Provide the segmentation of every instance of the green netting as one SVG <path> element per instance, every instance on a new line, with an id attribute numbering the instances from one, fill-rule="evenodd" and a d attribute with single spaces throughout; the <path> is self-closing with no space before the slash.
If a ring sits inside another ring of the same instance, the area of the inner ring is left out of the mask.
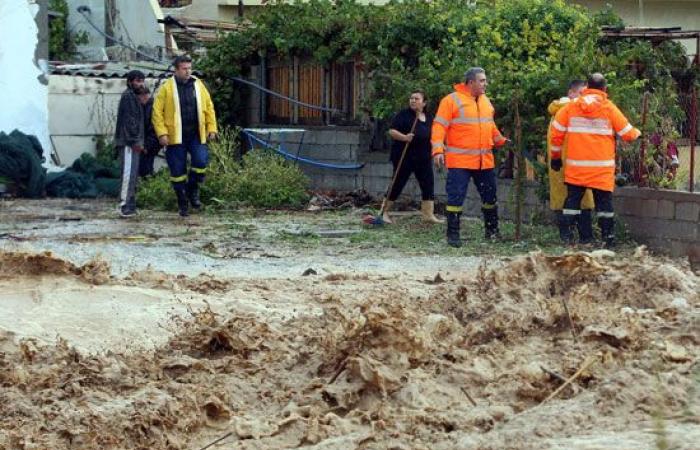
<path id="1" fill-rule="evenodd" d="M 42 164 L 44 160 L 42 148 L 36 137 L 15 130 L 8 135 L 0 132 L 0 178 L 10 179 L 17 188 L 17 195 L 32 198 L 39 198 L 44 196 L 73 198 L 118 197 L 120 184 L 120 171 L 119 162 L 115 159 L 98 159 L 87 153 L 82 154 L 71 167 L 61 172 L 47 173 Z"/>
<path id="2" fill-rule="evenodd" d="M 50 197 L 73 198 L 95 198 L 99 195 L 93 179 L 89 176 L 75 172 L 69 169 L 61 172 L 50 173 L 47 177 L 46 190 L 46 194 Z"/>
<path id="3" fill-rule="evenodd" d="M 8 135 L 0 131 L 0 175 L 13 181 L 18 190 L 18 194 L 25 197 L 34 198 L 42 197 L 46 178 L 46 172 L 42 165 L 44 160 L 42 147 L 34 136 L 29 136 L 16 130 Z"/>

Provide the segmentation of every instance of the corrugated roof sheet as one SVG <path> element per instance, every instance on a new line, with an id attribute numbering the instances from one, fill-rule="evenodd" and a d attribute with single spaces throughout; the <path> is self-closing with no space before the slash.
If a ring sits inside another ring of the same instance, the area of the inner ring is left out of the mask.
<path id="1" fill-rule="evenodd" d="M 165 73 L 165 66 L 160 70 L 156 68 L 146 68 L 130 64 L 108 63 L 96 63 L 92 64 L 70 64 L 51 66 L 51 74 L 102 78 L 125 78 L 130 70 L 140 70 L 148 78 L 155 78 L 163 76 L 169 76 L 169 73 Z M 195 74 L 202 75 L 198 74 L 195 70 Z"/>

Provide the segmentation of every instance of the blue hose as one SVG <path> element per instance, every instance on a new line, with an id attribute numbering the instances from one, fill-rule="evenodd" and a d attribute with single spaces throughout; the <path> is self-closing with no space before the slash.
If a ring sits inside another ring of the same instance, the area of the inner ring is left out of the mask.
<path id="1" fill-rule="evenodd" d="M 288 152 L 283 150 L 281 145 L 275 146 L 268 142 L 256 136 L 251 132 L 245 129 L 241 131 L 247 138 L 251 148 L 254 148 L 254 142 L 281 155 L 287 159 L 310 165 L 327 169 L 340 170 L 358 170 L 364 168 L 364 163 L 360 164 L 348 164 L 344 165 L 327 163 L 322 162 L 302 157 L 296 156 Z"/>

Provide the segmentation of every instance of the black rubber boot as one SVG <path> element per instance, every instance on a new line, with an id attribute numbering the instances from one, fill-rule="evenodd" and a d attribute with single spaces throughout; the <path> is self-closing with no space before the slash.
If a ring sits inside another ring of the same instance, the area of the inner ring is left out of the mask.
<path id="1" fill-rule="evenodd" d="M 598 217 L 598 224 L 601 231 L 601 235 L 605 248 L 611 249 L 615 247 L 616 244 L 615 241 L 614 218 L 604 217 Z"/>
<path id="2" fill-rule="evenodd" d="M 559 228 L 560 239 L 564 245 L 574 245 L 574 238 L 572 229 L 575 216 L 562 214 L 558 216 L 559 222 L 558 224 Z"/>
<path id="3" fill-rule="evenodd" d="M 594 239 L 593 232 L 592 211 L 588 209 L 585 209 L 581 211 L 581 214 L 577 217 L 576 224 L 579 235 L 579 244 L 585 245 L 592 244 Z"/>
<path id="4" fill-rule="evenodd" d="M 484 218 L 485 238 L 487 240 L 500 240 L 501 236 L 499 230 L 498 215 L 498 211 L 497 206 L 493 208 L 482 208 L 483 220 Z"/>
<path id="5" fill-rule="evenodd" d="M 189 216 L 188 205 L 188 201 L 186 189 L 184 185 L 180 185 L 174 186 L 174 189 L 176 194 L 178 206 L 178 212 L 181 217 L 185 217 Z"/>
<path id="6" fill-rule="evenodd" d="M 447 242 L 450 247 L 458 248 L 462 246 L 462 243 L 460 237 L 460 220 L 461 214 L 456 212 L 447 212 Z"/>
<path id="7" fill-rule="evenodd" d="M 187 194 L 190 204 L 194 210 L 199 210 L 202 205 L 200 200 L 199 193 L 199 183 L 195 181 L 189 181 L 187 187 Z"/>

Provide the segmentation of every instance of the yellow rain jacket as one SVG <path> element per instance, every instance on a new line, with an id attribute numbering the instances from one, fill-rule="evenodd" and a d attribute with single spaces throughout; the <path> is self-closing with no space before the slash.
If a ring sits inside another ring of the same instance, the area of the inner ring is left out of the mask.
<path id="1" fill-rule="evenodd" d="M 562 210 L 567 194 L 567 189 L 564 183 L 564 167 L 559 171 L 553 171 L 549 165 L 549 181 L 550 209 L 557 211 Z M 567 96 L 562 98 L 552 101 L 548 107 L 548 111 L 551 117 L 547 138 L 547 160 L 551 162 L 551 122 L 558 111 L 571 101 Z M 581 209 L 594 209 L 594 201 L 591 189 L 587 188 L 581 202 Z M 567 148 L 566 139 L 562 147 L 562 159 L 563 167 L 566 158 Z"/>
<path id="2" fill-rule="evenodd" d="M 182 144 L 182 129 L 179 98 L 175 78 L 171 77 L 165 81 L 156 94 L 154 101 L 152 117 L 152 123 L 157 136 L 168 135 L 170 145 Z M 200 139 L 202 144 L 206 144 L 208 133 L 217 133 L 216 117 L 213 104 L 210 95 L 203 82 L 195 77 L 195 90 Z"/>

